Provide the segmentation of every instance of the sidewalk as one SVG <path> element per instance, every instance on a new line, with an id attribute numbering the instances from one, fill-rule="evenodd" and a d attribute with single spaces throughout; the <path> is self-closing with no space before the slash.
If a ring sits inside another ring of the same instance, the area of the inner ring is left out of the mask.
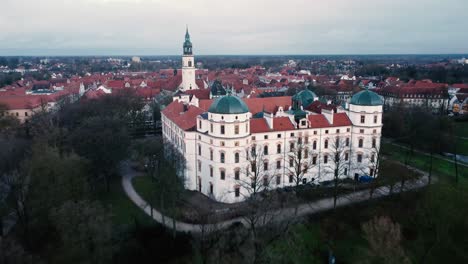
<path id="1" fill-rule="evenodd" d="M 149 216 L 153 215 L 153 219 L 157 222 L 169 228 L 174 228 L 180 232 L 190 232 L 195 233 L 208 232 L 211 230 L 217 230 L 226 228 L 235 223 L 240 223 L 248 227 L 248 223 L 244 217 L 237 217 L 226 221 L 222 221 L 214 224 L 192 224 L 178 221 L 169 217 L 163 216 L 160 212 L 153 208 L 151 215 L 151 208 L 145 200 L 137 193 L 132 184 L 132 179 L 139 174 L 135 171 L 126 163 L 122 168 L 122 185 L 125 192 L 130 199 Z M 298 206 L 273 210 L 269 215 L 274 217 L 273 221 L 282 221 L 300 217 L 332 209 L 333 209 L 333 197 L 332 197 L 302 204 Z M 355 192 L 350 194 L 339 196 L 337 200 L 337 207 L 339 207 L 361 202 L 369 199 L 369 190 L 364 190 Z M 393 189 L 393 194 L 403 191 L 415 190 L 423 187 L 428 184 L 428 177 L 425 175 L 419 179 L 407 182 L 403 190 L 401 190 L 400 185 L 396 184 Z M 374 190 L 373 199 L 388 196 L 390 195 L 390 186 L 382 186 Z"/>

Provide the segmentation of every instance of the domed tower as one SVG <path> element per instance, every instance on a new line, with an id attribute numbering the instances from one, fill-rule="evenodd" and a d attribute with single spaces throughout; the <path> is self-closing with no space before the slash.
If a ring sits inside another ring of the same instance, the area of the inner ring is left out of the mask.
<path id="1" fill-rule="evenodd" d="M 188 27 L 187 27 L 185 36 L 185 40 L 183 45 L 182 68 L 182 81 L 181 86 L 178 88 L 183 91 L 189 90 L 198 89 L 197 85 L 195 81 L 195 64 L 194 57 L 192 51 L 192 44 L 190 39 L 190 35 L 188 31 Z"/>
<path id="2" fill-rule="evenodd" d="M 379 95 L 367 89 L 357 93 L 351 98 L 348 111 L 348 115 L 353 125 L 351 133 L 352 133 L 351 141 L 352 147 L 351 164 L 352 176 L 357 177 L 364 175 L 377 176 L 378 172 L 378 165 L 380 153 L 380 143 L 382 127 L 383 101 Z"/>
<path id="3" fill-rule="evenodd" d="M 250 134 L 249 122 L 251 115 L 247 106 L 239 97 L 229 94 L 229 95 L 218 98 L 212 103 L 208 110 L 208 117 L 209 123 L 208 134 L 215 137 L 231 139 L 245 137 Z"/>

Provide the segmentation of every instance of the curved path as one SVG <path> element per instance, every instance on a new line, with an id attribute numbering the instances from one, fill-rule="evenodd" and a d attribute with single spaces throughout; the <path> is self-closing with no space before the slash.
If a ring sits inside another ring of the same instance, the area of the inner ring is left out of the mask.
<path id="1" fill-rule="evenodd" d="M 248 227 L 248 220 L 244 217 L 238 217 L 212 224 L 194 224 L 182 222 L 163 215 L 154 208 L 151 213 L 151 208 L 147 202 L 137 193 L 132 184 L 132 179 L 139 175 L 128 163 L 124 163 L 121 170 L 122 176 L 122 185 L 125 192 L 132 201 L 148 215 L 153 218 L 157 222 L 169 228 L 174 228 L 178 231 L 183 232 L 201 233 L 226 228 L 235 223 L 240 223 Z M 272 218 L 269 220 L 278 221 L 289 220 L 311 214 L 333 209 L 333 197 L 330 197 L 292 207 L 273 210 L 268 215 Z M 337 202 L 337 207 L 343 206 L 368 200 L 369 198 L 369 190 L 363 190 L 344 195 L 338 197 Z M 428 184 L 427 176 L 425 173 L 424 176 L 417 180 L 407 182 L 403 190 L 405 191 L 422 188 Z M 374 189 L 373 199 L 390 195 L 390 189 L 387 185 Z M 402 192 L 398 183 L 393 188 L 393 194 Z M 271 221 L 265 221 L 266 224 Z"/>

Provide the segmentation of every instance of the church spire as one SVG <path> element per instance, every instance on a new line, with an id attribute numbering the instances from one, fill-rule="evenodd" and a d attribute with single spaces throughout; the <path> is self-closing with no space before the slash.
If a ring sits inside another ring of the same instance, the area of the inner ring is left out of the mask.
<path id="1" fill-rule="evenodd" d="M 186 29 L 185 40 L 183 47 L 184 55 L 192 55 L 192 44 L 190 39 L 190 35 L 188 29 L 188 25 L 186 25 Z"/>

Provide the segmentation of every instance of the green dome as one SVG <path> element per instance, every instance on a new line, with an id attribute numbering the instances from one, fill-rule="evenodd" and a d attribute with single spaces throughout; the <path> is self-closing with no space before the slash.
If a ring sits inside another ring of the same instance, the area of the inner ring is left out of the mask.
<path id="1" fill-rule="evenodd" d="M 293 96 L 293 100 L 296 101 L 300 101 L 302 106 L 305 108 L 306 107 L 310 105 L 310 104 L 315 100 L 313 99 L 317 97 L 315 93 L 314 93 L 308 89 L 307 89 L 300 91 L 300 92 Z"/>
<path id="2" fill-rule="evenodd" d="M 356 93 L 351 99 L 350 104 L 357 105 L 370 106 L 374 106 L 383 105 L 383 102 L 380 96 L 374 92 L 370 91 L 366 89 L 366 90 Z"/>
<path id="3" fill-rule="evenodd" d="M 228 95 L 216 99 L 211 105 L 208 110 L 208 112 L 212 113 L 223 114 L 238 114 L 250 112 L 246 104 L 239 98 L 235 96 L 229 95 Z"/>

